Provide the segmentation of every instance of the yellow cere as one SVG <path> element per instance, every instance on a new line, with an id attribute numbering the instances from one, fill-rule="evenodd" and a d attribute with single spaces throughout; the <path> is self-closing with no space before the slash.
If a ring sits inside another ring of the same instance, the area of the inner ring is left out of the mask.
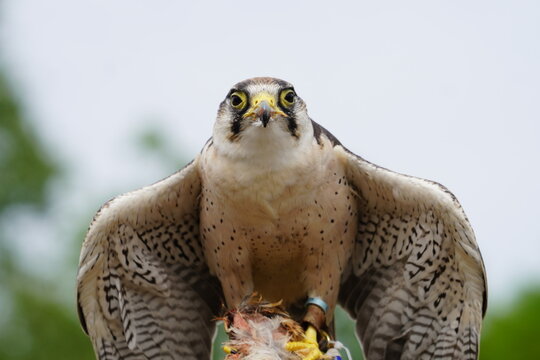
<path id="1" fill-rule="evenodd" d="M 249 117 L 257 115 L 258 109 L 260 108 L 260 104 L 264 102 L 271 108 L 272 115 L 280 115 L 287 118 L 287 115 L 277 107 L 276 100 L 274 96 L 267 92 L 261 92 L 251 97 L 251 107 L 246 113 L 243 117 Z"/>
<path id="2" fill-rule="evenodd" d="M 261 102 L 266 101 L 274 110 L 275 106 L 276 108 L 275 97 L 267 92 L 261 92 L 252 97 L 252 101 L 251 99 L 252 107 L 254 108 L 260 104 Z"/>

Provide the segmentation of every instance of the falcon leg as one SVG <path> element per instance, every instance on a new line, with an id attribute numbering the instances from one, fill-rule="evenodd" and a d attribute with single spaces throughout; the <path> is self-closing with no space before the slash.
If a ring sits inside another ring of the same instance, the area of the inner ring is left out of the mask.
<path id="1" fill-rule="evenodd" d="M 321 329 L 326 328 L 326 317 L 325 312 L 328 307 L 322 299 L 318 298 L 309 298 L 307 302 L 307 308 L 306 313 L 303 319 L 304 323 L 307 324 L 307 328 L 305 332 L 305 337 L 303 341 L 290 342 L 286 345 L 286 349 L 301 356 L 303 360 L 317 360 L 326 358 L 324 354 L 319 347 L 318 334 L 324 334 Z"/>
<path id="2" fill-rule="evenodd" d="M 306 314 L 304 315 L 303 322 L 313 326 L 319 330 L 326 328 L 326 317 L 325 310 L 319 306 L 311 303 L 310 302 L 307 306 Z"/>

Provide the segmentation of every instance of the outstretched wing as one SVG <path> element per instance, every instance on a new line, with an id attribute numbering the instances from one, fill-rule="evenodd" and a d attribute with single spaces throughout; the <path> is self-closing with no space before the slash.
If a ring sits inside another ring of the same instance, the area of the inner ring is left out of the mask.
<path id="1" fill-rule="evenodd" d="M 340 302 L 356 321 L 356 328 L 367 359 L 477 359 L 481 322 L 486 306 L 486 282 L 484 266 L 472 229 L 458 201 L 447 189 L 437 183 L 396 173 L 372 164 L 336 145 L 335 152 L 344 160 L 349 183 L 356 190 L 359 209 L 358 231 L 349 271 L 343 277 L 339 298 Z"/>
<path id="2" fill-rule="evenodd" d="M 221 290 L 218 280 L 210 275 L 203 254 L 199 237 L 199 197 L 201 185 L 196 160 L 177 173 L 155 184 L 118 197 L 105 204 L 96 215 L 85 239 L 81 253 L 77 284 L 79 313 L 82 325 L 91 338 L 98 359 L 209 359 L 215 326 L 213 320 L 221 305 Z"/>

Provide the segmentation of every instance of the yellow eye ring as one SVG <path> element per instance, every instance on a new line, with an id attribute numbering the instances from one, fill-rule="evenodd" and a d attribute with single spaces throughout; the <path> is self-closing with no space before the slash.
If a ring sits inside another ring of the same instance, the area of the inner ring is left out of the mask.
<path id="1" fill-rule="evenodd" d="M 296 95 L 293 89 L 284 89 L 280 94 L 280 101 L 283 106 L 288 108 L 292 106 L 294 104 Z"/>
<path id="2" fill-rule="evenodd" d="M 245 108 L 247 104 L 247 95 L 243 92 L 239 91 L 235 91 L 229 96 L 231 106 L 235 109 L 237 110 L 241 110 Z"/>

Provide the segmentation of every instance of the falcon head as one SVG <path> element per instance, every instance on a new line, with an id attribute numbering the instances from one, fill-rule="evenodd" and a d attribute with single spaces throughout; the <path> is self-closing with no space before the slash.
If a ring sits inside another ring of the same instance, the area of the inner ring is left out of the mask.
<path id="1" fill-rule="evenodd" d="M 222 153 L 235 158 L 254 158 L 260 161 L 261 157 L 276 156 L 283 156 L 282 152 L 305 146 L 313 136 L 313 128 L 304 102 L 296 93 L 292 85 L 284 80 L 266 77 L 247 79 L 234 85 L 220 105 L 213 131 L 213 139 L 216 146 Z"/>

